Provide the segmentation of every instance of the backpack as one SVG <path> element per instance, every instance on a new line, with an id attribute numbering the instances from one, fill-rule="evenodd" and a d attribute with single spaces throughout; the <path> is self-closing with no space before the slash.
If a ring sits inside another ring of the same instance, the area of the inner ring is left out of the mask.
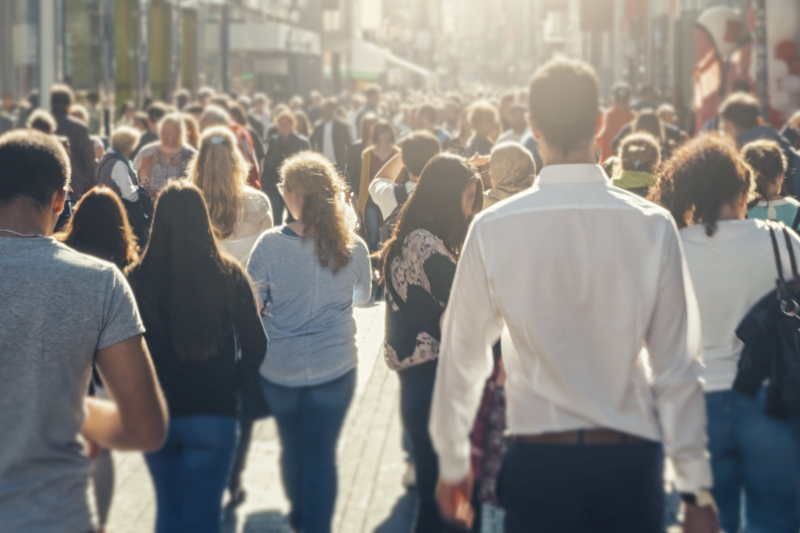
<path id="1" fill-rule="evenodd" d="M 399 185 L 395 185 L 393 191 L 398 205 L 395 208 L 384 220 L 384 224 L 380 227 L 380 242 L 385 243 L 390 239 L 396 225 L 399 214 L 403 207 L 409 196 L 406 185 L 404 183 Z"/>

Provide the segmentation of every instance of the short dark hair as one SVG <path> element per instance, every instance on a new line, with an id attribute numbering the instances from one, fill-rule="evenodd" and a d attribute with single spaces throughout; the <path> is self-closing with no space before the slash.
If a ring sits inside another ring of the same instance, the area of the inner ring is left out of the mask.
<path id="1" fill-rule="evenodd" d="M 56 84 L 51 87 L 50 102 L 51 110 L 55 111 L 57 110 L 66 112 L 72 104 L 74 99 L 74 95 L 72 90 L 69 86 L 61 84 Z"/>
<path id="2" fill-rule="evenodd" d="M 374 84 L 369 86 L 364 90 L 364 94 L 367 98 L 375 96 L 380 96 L 381 94 L 381 89 L 379 85 Z"/>
<path id="3" fill-rule="evenodd" d="M 391 135 L 391 141 L 393 145 L 396 140 L 394 129 L 391 124 L 391 123 L 384 119 L 380 119 L 375 125 L 372 130 L 371 136 L 371 140 L 373 144 L 377 144 L 380 138 L 380 135 L 385 132 L 389 132 Z"/>
<path id="4" fill-rule="evenodd" d="M 159 122 L 167 113 L 167 108 L 163 103 L 159 102 L 154 102 L 148 106 L 146 112 L 149 119 L 151 123 L 155 124 Z"/>
<path id="5" fill-rule="evenodd" d="M 69 158 L 64 148 L 56 137 L 34 130 L 15 130 L 0 136 L 0 206 L 21 197 L 29 197 L 45 208 L 50 204 L 53 194 L 69 184 L 71 170 Z"/>
<path id="6" fill-rule="evenodd" d="M 401 150 L 404 163 L 410 174 L 416 177 L 420 176 L 426 164 L 435 156 L 441 152 L 441 145 L 437 138 L 429 132 L 425 131 L 418 131 L 408 135 L 402 143 Z"/>
<path id="7" fill-rule="evenodd" d="M 532 120 L 548 145 L 566 154 L 585 143 L 591 141 L 595 136 L 600 108 L 598 78 L 590 65 L 580 61 L 564 59 L 558 59 L 550 62 L 541 68 L 530 81 L 528 96 L 528 108 Z"/>
<path id="8" fill-rule="evenodd" d="M 739 78 L 732 81 L 731 84 L 731 93 L 746 93 L 750 94 L 752 90 L 751 83 L 746 79 Z"/>
<path id="9" fill-rule="evenodd" d="M 626 104 L 630 102 L 632 96 L 632 92 L 631 87 L 626 83 L 622 82 L 615 85 L 612 91 L 612 98 L 615 103 Z"/>
<path id="10" fill-rule="evenodd" d="M 725 99 L 720 108 L 719 115 L 721 119 L 732 124 L 740 131 L 747 131 L 758 126 L 760 114 L 760 107 L 758 99 L 749 94 L 743 93 L 734 93 Z"/>
<path id="11" fill-rule="evenodd" d="M 52 134 L 56 131 L 57 127 L 56 121 L 50 113 L 42 109 L 35 109 L 28 118 L 26 125 L 29 128 L 40 131 L 47 134 Z"/>
<path id="12" fill-rule="evenodd" d="M 424 104 L 419 107 L 417 111 L 418 116 L 424 117 L 428 119 L 431 123 L 436 124 L 438 115 L 436 108 L 430 104 Z"/>
<path id="13" fill-rule="evenodd" d="M 197 103 L 193 103 L 186 106 L 183 111 L 190 114 L 202 114 L 203 112 L 203 106 Z"/>

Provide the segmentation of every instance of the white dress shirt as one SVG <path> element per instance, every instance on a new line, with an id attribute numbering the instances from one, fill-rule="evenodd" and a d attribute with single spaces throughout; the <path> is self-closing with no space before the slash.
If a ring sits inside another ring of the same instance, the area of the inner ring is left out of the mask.
<path id="1" fill-rule="evenodd" d="M 333 120 L 324 122 L 323 131 L 323 138 L 322 149 L 324 155 L 335 165 L 337 164 L 333 141 Z"/>
<path id="2" fill-rule="evenodd" d="M 706 417 L 700 374 L 702 369 L 701 330 L 698 307 L 674 221 L 666 210 L 611 185 L 599 165 L 558 165 L 544 168 L 532 188 L 479 214 L 470 230 L 459 262 L 444 323 L 429 430 L 439 458 L 440 476 L 449 483 L 462 480 L 469 470 L 470 434 L 485 381 L 493 369 L 492 346 L 501 336 L 506 373 L 507 417 L 510 433 L 520 436 L 594 428 L 607 428 L 664 443 L 667 455 L 672 459 L 681 492 L 711 487 L 711 473 L 706 451 Z"/>
<path id="3" fill-rule="evenodd" d="M 375 178 L 370 184 L 369 189 L 369 193 L 372 200 L 380 209 L 384 219 L 388 218 L 390 214 L 394 211 L 398 204 L 394 189 L 397 184 L 389 178 Z M 416 186 L 416 182 L 409 181 L 405 184 L 407 193 L 410 194 Z"/>

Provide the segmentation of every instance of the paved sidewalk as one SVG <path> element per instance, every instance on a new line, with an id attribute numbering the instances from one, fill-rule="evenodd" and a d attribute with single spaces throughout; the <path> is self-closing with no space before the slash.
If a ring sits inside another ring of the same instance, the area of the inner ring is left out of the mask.
<path id="1" fill-rule="evenodd" d="M 396 374 L 388 370 L 382 359 L 382 344 L 384 333 L 384 306 L 379 305 L 355 311 L 358 328 L 359 363 L 356 395 L 347 417 L 338 452 L 339 488 L 333 530 L 342 533 L 408 533 L 416 505 L 415 492 L 407 493 L 400 483 L 405 466 L 401 443 L 401 429 L 399 409 L 399 384 Z M 226 533 L 290 533 L 284 517 L 289 508 L 280 481 L 279 457 L 280 449 L 274 420 L 268 419 L 256 425 L 243 481 L 248 498 L 239 509 L 236 516 L 226 524 Z M 141 453 L 115 453 L 116 481 L 109 526 L 114 533 L 153 532 L 156 508 L 152 483 Z"/>

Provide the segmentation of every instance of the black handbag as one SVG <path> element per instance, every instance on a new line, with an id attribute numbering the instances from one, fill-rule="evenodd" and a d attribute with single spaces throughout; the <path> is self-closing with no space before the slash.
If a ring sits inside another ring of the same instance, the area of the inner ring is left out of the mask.
<path id="1" fill-rule="evenodd" d="M 749 311 L 736 330 L 737 337 L 746 344 L 739 361 L 737 374 L 733 389 L 754 399 L 765 380 L 769 380 L 765 412 L 768 416 L 784 420 L 790 416 L 800 414 L 800 277 L 789 231 L 783 224 L 767 222 L 771 237 L 777 272 L 776 289 L 765 296 Z M 787 281 L 784 275 L 778 242 L 777 230 L 783 234 L 790 261 L 792 278 Z"/>

